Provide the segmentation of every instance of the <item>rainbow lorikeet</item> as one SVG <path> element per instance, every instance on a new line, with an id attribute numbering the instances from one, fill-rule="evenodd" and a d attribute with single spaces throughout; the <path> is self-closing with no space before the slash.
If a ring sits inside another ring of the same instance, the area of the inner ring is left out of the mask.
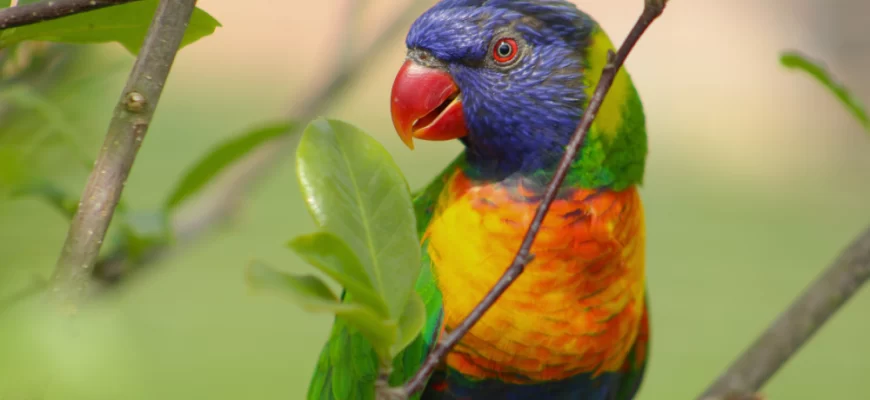
<path id="1" fill-rule="evenodd" d="M 408 55 L 393 85 L 391 104 L 393 122 L 401 138 L 413 149 L 413 138 L 428 140 L 460 140 L 465 149 L 431 184 L 413 195 L 425 264 L 416 287 L 426 303 L 428 318 L 421 336 L 395 360 L 390 382 L 396 386 L 411 377 L 440 336 L 457 325 L 483 297 L 510 264 L 546 187 L 594 90 L 613 44 L 590 17 L 565 0 L 442 0 L 414 21 L 406 40 Z M 621 69 L 532 248 L 535 259 L 509 289 L 449 354 L 444 364 L 429 378 L 422 400 L 469 399 L 602 400 L 634 398 L 643 377 L 648 351 L 648 326 L 645 275 L 645 238 L 643 210 L 637 187 L 642 181 L 647 150 L 645 119 L 640 99 L 628 74 Z M 379 366 L 374 352 L 359 333 L 336 319 L 331 336 L 322 353 L 309 390 L 309 399 L 372 399 Z"/>

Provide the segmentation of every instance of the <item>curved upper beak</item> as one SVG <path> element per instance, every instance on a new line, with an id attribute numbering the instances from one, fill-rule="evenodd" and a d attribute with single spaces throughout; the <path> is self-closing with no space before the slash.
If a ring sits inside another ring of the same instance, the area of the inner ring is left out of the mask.
<path id="1" fill-rule="evenodd" d="M 459 90 L 449 73 L 443 70 L 422 66 L 411 60 L 407 60 L 400 69 L 393 84 L 391 98 L 391 112 L 394 126 L 402 140 L 409 148 L 413 149 L 413 138 L 428 140 L 448 140 L 463 137 L 467 132 Z"/>

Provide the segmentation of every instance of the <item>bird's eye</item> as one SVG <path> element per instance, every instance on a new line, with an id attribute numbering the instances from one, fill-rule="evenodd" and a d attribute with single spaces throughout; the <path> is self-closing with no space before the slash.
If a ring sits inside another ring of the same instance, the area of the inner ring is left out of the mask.
<path id="1" fill-rule="evenodd" d="M 493 56 L 496 62 L 501 63 L 507 63 L 513 60 L 517 56 L 518 52 L 517 42 L 513 39 L 508 38 L 504 38 L 497 41 L 493 49 Z"/>

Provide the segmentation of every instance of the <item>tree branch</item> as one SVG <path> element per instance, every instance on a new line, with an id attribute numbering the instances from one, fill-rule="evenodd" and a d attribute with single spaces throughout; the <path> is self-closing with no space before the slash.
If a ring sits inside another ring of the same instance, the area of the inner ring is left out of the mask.
<path id="1" fill-rule="evenodd" d="M 174 247 L 160 246 L 149 251 L 149 260 L 159 260 L 166 256 L 169 252 L 201 237 L 229 218 L 239 207 L 249 192 L 274 169 L 277 164 L 287 156 L 287 148 L 294 143 L 292 134 L 265 145 L 228 170 L 202 199 L 184 207 L 182 212 L 173 215 L 172 222 L 176 243 Z M 421 0 L 410 0 L 368 45 L 353 53 L 347 61 L 337 57 L 333 74 L 327 79 L 325 84 L 304 99 L 287 114 L 301 122 L 310 119 L 324 111 L 345 88 L 357 80 L 370 62 L 391 43 L 390 39 L 400 34 L 407 26 L 407 22 L 415 17 L 426 2 Z M 98 273 L 98 278 L 107 283 L 122 282 L 127 272 L 148 262 L 144 260 L 134 265 L 122 254 L 113 256 L 101 270 L 108 273 Z M 341 35 L 351 32 L 349 27 L 345 27 Z"/>
<path id="2" fill-rule="evenodd" d="M 362 12 L 366 2 L 365 0 L 346 0 L 344 15 L 342 17 L 341 26 L 338 30 L 337 40 L 339 52 L 338 51 L 336 66 L 345 67 L 347 63 L 351 61 L 354 54 L 354 49 L 356 44 L 357 28 L 361 25 L 359 16 Z"/>
<path id="3" fill-rule="evenodd" d="M 51 282 L 52 291 L 62 302 L 74 307 L 80 298 L 86 294 L 92 275 L 92 271 L 127 177 L 146 133 L 171 67 L 179 48 L 190 17 L 195 7 L 196 0 L 161 0 L 115 111 L 103 145 L 87 183 L 71 225 Z"/>
<path id="4" fill-rule="evenodd" d="M 802 295 L 784 312 L 769 327 L 698 399 L 703 400 L 755 393 L 828 321 L 870 278 L 870 227 L 869 227 L 845 249 L 834 263 L 806 289 Z"/>
<path id="5" fill-rule="evenodd" d="M 106 7 L 123 4 L 139 0 L 45 0 L 40 2 L 1 9 L 0 10 L 0 30 L 28 25 L 64 17 L 71 15 L 95 10 Z"/>
<path id="6" fill-rule="evenodd" d="M 422 390 L 428 378 L 437 366 L 441 363 L 448 353 L 523 272 L 525 268 L 534 258 L 530 251 L 543 221 L 560 189 L 570 167 L 618 71 L 622 66 L 630 52 L 651 23 L 663 12 L 667 0 L 645 0 L 643 12 L 616 54 L 610 53 L 610 58 L 603 70 L 598 84 L 577 128 L 571 139 L 550 183 L 513 261 L 501 278 L 464 320 L 441 340 L 428 355 L 422 366 L 404 386 L 404 395 L 409 396 Z"/>

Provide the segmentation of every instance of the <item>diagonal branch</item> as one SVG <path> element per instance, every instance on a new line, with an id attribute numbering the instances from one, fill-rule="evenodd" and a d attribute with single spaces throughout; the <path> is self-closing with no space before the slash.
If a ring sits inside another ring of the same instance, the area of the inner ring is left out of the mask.
<path id="1" fill-rule="evenodd" d="M 0 10 L 0 30 L 28 25 L 64 17 L 71 15 L 95 10 L 106 7 L 128 3 L 141 0 L 45 0 L 40 2 L 1 9 Z"/>
<path id="2" fill-rule="evenodd" d="M 542 223 L 562 184 L 573 161 L 618 71 L 622 66 L 631 50 L 652 22 L 663 12 L 667 0 L 645 0 L 644 10 L 633 28 L 616 54 L 611 53 L 609 61 L 602 72 L 599 82 L 582 118 L 566 149 L 565 153 L 558 166 L 554 177 L 550 183 L 523 240 L 522 244 L 513 261 L 501 278 L 464 320 L 440 341 L 429 354 L 422 366 L 403 388 L 405 396 L 416 393 L 422 390 L 428 378 L 448 353 L 523 272 L 525 268 L 534 258 L 531 249 Z"/>
<path id="3" fill-rule="evenodd" d="M 348 62 L 351 61 L 357 41 L 358 29 L 361 25 L 361 21 L 360 15 L 363 11 L 366 1 L 364 0 L 347 0 L 343 16 L 342 14 L 341 28 L 338 29 L 337 42 L 339 51 L 336 64 L 342 67 Z"/>
<path id="4" fill-rule="evenodd" d="M 870 279 L 870 226 L 847 247 L 834 263 L 804 291 L 802 295 L 784 312 L 770 326 L 699 398 L 700 400 L 726 398 L 730 396 L 751 394 L 757 392 L 828 320 L 835 313 Z"/>
<path id="5" fill-rule="evenodd" d="M 189 20 L 195 7 L 196 0 L 161 0 L 110 123 L 105 140 L 87 182 L 76 213 L 72 221 L 51 282 L 52 293 L 63 303 L 73 307 L 88 292 L 93 268 L 122 191 L 126 180 L 154 113 L 172 64 L 178 51 Z"/>

